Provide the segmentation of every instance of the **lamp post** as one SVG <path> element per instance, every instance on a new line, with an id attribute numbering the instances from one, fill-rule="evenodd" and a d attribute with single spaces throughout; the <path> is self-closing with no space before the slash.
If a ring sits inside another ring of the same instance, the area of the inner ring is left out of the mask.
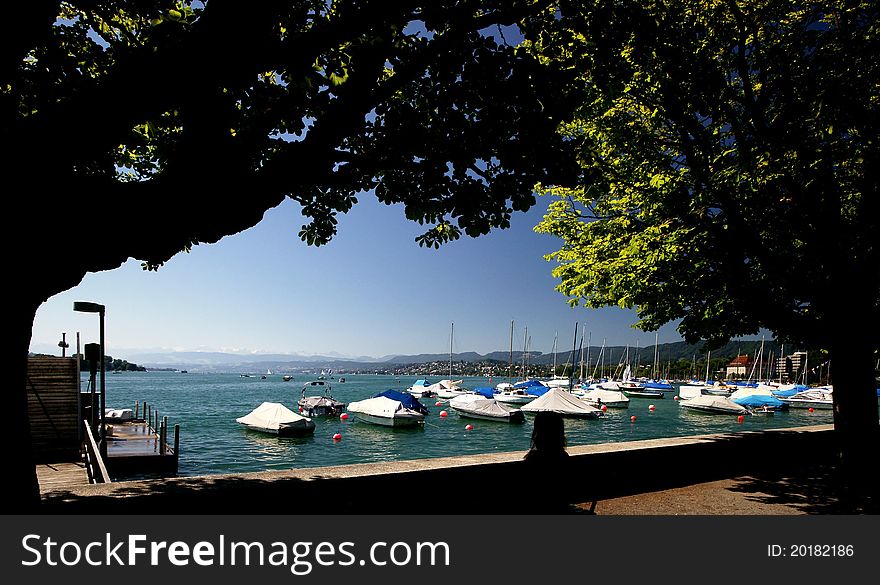
<path id="1" fill-rule="evenodd" d="M 99 313 L 100 377 L 100 418 L 101 422 L 100 445 L 101 455 L 106 458 L 106 448 L 105 405 L 105 377 L 106 369 L 104 357 L 105 352 L 104 329 L 105 306 L 97 303 L 89 302 L 75 301 L 73 307 L 74 311 L 80 312 L 95 313 Z"/>

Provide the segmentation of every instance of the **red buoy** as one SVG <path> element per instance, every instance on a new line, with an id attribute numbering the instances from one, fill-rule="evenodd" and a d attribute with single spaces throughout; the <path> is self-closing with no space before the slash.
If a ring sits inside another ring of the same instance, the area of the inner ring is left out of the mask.
<path id="1" fill-rule="evenodd" d="M 737 418 L 737 419 L 739 423 L 743 423 L 744 421 L 744 417 L 743 415 L 739 415 Z"/>
<path id="2" fill-rule="evenodd" d="M 655 411 L 656 406 L 652 404 L 648 406 L 649 411 Z"/>
<path id="3" fill-rule="evenodd" d="M 814 408 L 813 407 L 809 407 L 807 411 L 811 413 L 814 412 Z"/>
<path id="4" fill-rule="evenodd" d="M 603 405 L 602 404 L 601 409 L 603 412 L 607 411 L 608 408 L 607 405 Z"/>
<path id="5" fill-rule="evenodd" d="M 440 410 L 439 416 L 444 418 L 448 416 L 448 415 L 447 411 L 443 410 L 441 412 Z"/>
<path id="6" fill-rule="evenodd" d="M 635 422 L 637 418 L 634 414 L 632 417 L 631 415 L 631 422 Z"/>
<path id="7" fill-rule="evenodd" d="M 337 433 L 333 435 L 333 440 L 335 441 L 339 441 L 342 439 L 342 435 L 339 433 Z"/>
<path id="8" fill-rule="evenodd" d="M 438 401 L 435 404 L 435 406 L 439 406 L 438 407 L 442 405 L 442 402 Z"/>
<path id="9" fill-rule="evenodd" d="M 677 401 L 679 400 L 679 396 L 675 395 L 677 396 L 674 396 L 674 400 Z"/>
<path id="10" fill-rule="evenodd" d="M 349 417 L 348 413 L 343 413 L 340 415 L 340 419 L 343 420 L 347 420 Z"/>
<path id="11" fill-rule="evenodd" d="M 473 425 L 469 424 L 467 426 L 466 424 L 465 430 L 467 430 L 469 431 L 473 429 L 474 428 Z"/>

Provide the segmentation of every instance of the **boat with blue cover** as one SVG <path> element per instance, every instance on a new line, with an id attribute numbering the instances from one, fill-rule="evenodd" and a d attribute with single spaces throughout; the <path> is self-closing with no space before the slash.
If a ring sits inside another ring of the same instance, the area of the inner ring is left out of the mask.
<path id="1" fill-rule="evenodd" d="M 355 418 L 363 422 L 384 426 L 395 427 L 404 427 L 415 426 L 424 422 L 426 416 L 429 412 L 427 408 L 419 402 L 417 398 L 408 393 L 395 390 L 388 390 L 376 394 L 368 399 L 353 402 L 348 405 L 348 412 L 354 414 Z"/>

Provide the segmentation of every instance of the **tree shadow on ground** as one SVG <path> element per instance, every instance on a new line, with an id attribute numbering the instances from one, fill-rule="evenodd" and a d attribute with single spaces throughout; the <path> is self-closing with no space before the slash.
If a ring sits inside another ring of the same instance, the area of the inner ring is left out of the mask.
<path id="1" fill-rule="evenodd" d="M 829 463 L 817 463 L 794 468 L 765 468 L 755 474 L 735 478 L 731 491 L 744 494 L 747 499 L 758 503 L 789 506 L 805 514 L 823 515 L 846 514 L 880 514 L 880 499 L 877 494 L 870 494 L 866 497 L 856 498 L 851 497 L 837 469 Z"/>

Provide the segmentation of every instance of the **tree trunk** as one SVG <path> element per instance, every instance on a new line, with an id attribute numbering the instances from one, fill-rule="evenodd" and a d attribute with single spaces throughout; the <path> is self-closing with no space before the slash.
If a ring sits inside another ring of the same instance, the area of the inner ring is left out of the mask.
<path id="1" fill-rule="evenodd" d="M 838 474 L 841 481 L 843 504 L 852 512 L 876 512 L 880 491 L 875 470 L 877 459 L 877 450 L 880 445 L 880 425 L 878 421 L 878 402 L 873 364 L 873 351 L 869 339 L 858 332 L 859 326 L 857 321 L 847 321 L 852 327 L 847 331 L 846 324 L 841 323 L 832 342 L 834 419 L 835 437 L 838 456 Z"/>
<path id="2" fill-rule="evenodd" d="M 4 463 L 2 509 L 4 514 L 37 512 L 40 501 L 35 465 L 32 454 L 30 428 L 27 404 L 27 364 L 34 317 L 39 303 L 29 299 L 22 300 L 14 298 L 12 306 L 16 307 L 7 318 L 7 323 L 11 330 L 12 360 L 12 373 L 8 395 L 7 436 L 11 439 L 8 443 Z"/>

